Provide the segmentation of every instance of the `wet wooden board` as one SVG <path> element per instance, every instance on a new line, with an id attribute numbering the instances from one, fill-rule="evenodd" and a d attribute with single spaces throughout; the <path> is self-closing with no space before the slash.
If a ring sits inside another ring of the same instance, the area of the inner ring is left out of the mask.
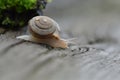
<path id="1" fill-rule="evenodd" d="M 118 49 L 117 51 L 118 46 L 110 45 L 112 46 L 106 47 L 100 44 L 94 45 L 71 45 L 69 49 L 57 49 L 59 48 L 54 49 L 46 45 L 41 44 L 37 44 L 29 42 L 25 42 L 20 40 L 15 39 L 16 35 L 20 35 L 23 33 L 19 32 L 7 32 L 7 33 L 0 36 L 0 79 L 3 80 L 119 80 L 120 78 L 119 73 L 120 75 L 120 53 Z M 99 47 L 101 46 L 102 48 Z"/>
<path id="2" fill-rule="evenodd" d="M 0 34 L 0 80 L 120 80 L 120 30 L 119 5 L 120 5 L 118 0 L 115 0 L 118 4 L 115 3 L 110 0 L 70 0 L 69 4 L 67 0 L 56 0 L 51 3 L 47 7 L 45 11 L 45 15 L 50 16 L 50 17 L 55 19 L 60 25 L 61 29 L 61 33 L 60 33 L 63 38 L 72 38 L 77 37 L 78 41 L 76 45 L 71 45 L 70 44 L 69 49 L 60 49 L 58 48 L 54 49 L 49 46 L 41 44 L 39 44 L 17 40 L 15 37 L 19 35 L 26 34 L 26 30 L 23 30 L 16 32 L 9 31 L 4 34 Z M 111 9 L 111 5 L 115 7 Z"/>

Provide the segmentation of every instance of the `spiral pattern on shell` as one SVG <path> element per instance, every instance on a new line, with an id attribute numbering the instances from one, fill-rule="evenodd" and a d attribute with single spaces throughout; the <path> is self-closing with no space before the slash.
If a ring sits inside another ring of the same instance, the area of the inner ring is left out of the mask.
<path id="1" fill-rule="evenodd" d="M 57 25 L 59 24 L 55 23 L 57 22 L 52 19 L 46 16 L 35 16 L 37 17 L 33 17 L 29 22 L 29 28 L 34 32 L 40 35 L 42 35 L 42 36 L 51 34 L 55 32 L 59 26 Z"/>

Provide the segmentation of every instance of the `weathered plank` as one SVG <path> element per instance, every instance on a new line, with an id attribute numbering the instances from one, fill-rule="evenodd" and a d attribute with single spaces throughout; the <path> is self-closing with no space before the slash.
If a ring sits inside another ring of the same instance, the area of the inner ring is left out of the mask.
<path id="1" fill-rule="evenodd" d="M 51 3 L 47 8 L 45 13 L 49 16 L 51 16 L 60 24 L 62 32 L 61 31 L 61 36 L 65 38 L 73 37 L 77 37 L 78 41 L 76 45 L 71 45 L 69 49 L 57 49 L 59 48 L 54 49 L 48 46 L 41 44 L 37 44 L 29 42 L 27 42 L 15 39 L 16 36 L 20 35 L 25 34 L 26 31 L 22 30 L 18 32 L 14 32 L 10 31 L 0 35 L 0 80 L 120 80 L 120 46 L 120 37 L 119 39 L 120 31 L 120 25 L 119 20 L 120 22 L 119 13 L 119 5 L 115 5 L 111 0 L 107 0 L 109 2 L 104 2 L 105 0 L 72 0 L 68 0 L 72 2 L 67 4 L 67 0 L 55 0 L 62 3 L 59 4 L 56 2 Z M 116 7 L 113 8 L 109 7 L 112 5 Z"/>
<path id="2" fill-rule="evenodd" d="M 115 48 L 113 45 L 106 48 L 104 48 L 105 46 L 98 44 L 103 48 L 100 48 L 96 45 L 92 46 L 84 45 L 85 46 L 77 45 L 71 45 L 69 49 L 52 49 L 52 48 L 45 45 L 32 43 L 30 42 L 25 42 L 20 40 L 16 40 L 15 37 L 16 35 L 20 35 L 20 32 L 8 32 L 0 37 L 4 39 L 0 42 L 0 79 L 3 80 L 102 80 L 119 80 L 120 78 L 119 73 L 120 75 L 120 61 L 120 55 L 119 51 L 115 50 Z M 13 36 L 12 38 L 10 37 Z"/>

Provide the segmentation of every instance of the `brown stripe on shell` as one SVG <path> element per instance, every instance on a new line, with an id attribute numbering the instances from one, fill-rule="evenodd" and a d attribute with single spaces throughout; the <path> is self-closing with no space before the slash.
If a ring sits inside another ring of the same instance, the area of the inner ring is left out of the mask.
<path id="1" fill-rule="evenodd" d="M 31 29 L 31 27 L 28 28 L 30 29 L 28 29 L 31 35 L 37 38 L 45 39 L 53 37 L 53 34 L 52 36 L 53 33 L 47 35 L 41 35 Z"/>

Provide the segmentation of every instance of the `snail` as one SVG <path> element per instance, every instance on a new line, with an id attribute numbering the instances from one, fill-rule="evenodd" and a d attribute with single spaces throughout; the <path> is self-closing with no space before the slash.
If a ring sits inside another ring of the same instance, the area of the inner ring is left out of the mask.
<path id="1" fill-rule="evenodd" d="M 22 39 L 24 40 L 33 42 L 38 43 L 48 44 L 49 45 L 56 48 L 58 47 L 63 48 L 68 48 L 68 44 L 69 40 L 62 39 L 60 36 L 59 31 L 60 33 L 60 28 L 57 22 L 55 21 L 49 17 L 45 16 L 35 16 L 37 17 L 33 17 L 30 21 L 29 19 L 28 26 L 28 30 L 30 34 L 28 35 L 26 35 L 18 36 L 17 39 Z"/>

